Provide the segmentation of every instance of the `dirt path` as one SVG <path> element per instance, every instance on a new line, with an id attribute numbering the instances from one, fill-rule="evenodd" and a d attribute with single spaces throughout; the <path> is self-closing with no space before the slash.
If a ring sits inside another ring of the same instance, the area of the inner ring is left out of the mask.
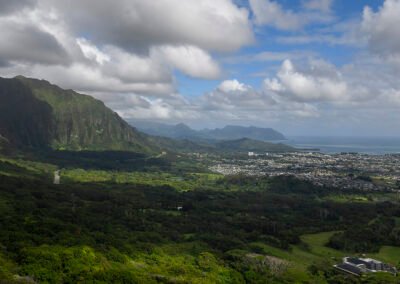
<path id="1" fill-rule="evenodd" d="M 56 184 L 60 184 L 60 171 L 58 170 L 54 172 L 54 182 L 52 183 Z"/>

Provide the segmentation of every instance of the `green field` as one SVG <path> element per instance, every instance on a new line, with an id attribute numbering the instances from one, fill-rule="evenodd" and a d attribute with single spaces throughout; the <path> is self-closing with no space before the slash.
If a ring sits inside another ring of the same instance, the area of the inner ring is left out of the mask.
<path id="1" fill-rule="evenodd" d="M 157 186 L 169 186 L 181 191 L 186 191 L 195 189 L 201 187 L 205 188 L 213 186 L 216 180 L 220 179 L 224 176 L 218 174 L 206 173 L 184 173 L 180 175 L 163 172 L 144 172 L 136 171 L 128 172 L 114 171 L 94 170 L 72 169 L 63 169 L 61 172 L 61 178 L 64 182 L 75 183 L 106 183 L 129 184 L 137 184 Z"/>

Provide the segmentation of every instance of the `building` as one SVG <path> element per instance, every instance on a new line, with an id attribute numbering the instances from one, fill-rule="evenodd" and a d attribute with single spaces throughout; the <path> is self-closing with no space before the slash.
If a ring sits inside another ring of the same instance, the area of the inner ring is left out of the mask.
<path id="1" fill-rule="evenodd" d="M 370 258 L 345 257 L 344 257 L 341 264 L 334 265 L 335 268 L 343 272 L 354 275 L 359 276 L 365 273 L 383 272 L 387 272 L 396 275 L 397 273 L 397 269 L 390 265 L 374 259 Z"/>

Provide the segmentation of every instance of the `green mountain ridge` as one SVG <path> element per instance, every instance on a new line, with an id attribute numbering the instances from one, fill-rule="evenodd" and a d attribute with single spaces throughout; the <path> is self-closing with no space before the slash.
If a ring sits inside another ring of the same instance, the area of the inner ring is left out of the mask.
<path id="1" fill-rule="evenodd" d="M 58 150 L 118 150 L 148 153 L 154 152 L 158 147 L 151 143 L 145 135 L 137 131 L 110 109 L 106 107 L 104 103 L 90 96 L 81 94 L 71 90 L 65 90 L 44 80 L 39 80 L 19 76 L 10 79 L 0 78 L 0 135 L 14 145 L 18 147 L 43 148 L 50 148 Z"/>
<path id="2" fill-rule="evenodd" d="M 243 138 L 247 138 L 255 140 L 268 141 L 279 141 L 286 140 L 285 136 L 281 133 L 271 128 L 263 128 L 251 126 L 248 127 L 232 125 L 228 125 L 222 128 L 210 129 L 195 130 L 183 123 L 181 123 L 174 125 L 156 122 L 131 119 L 127 121 L 143 132 L 150 135 L 161 136 L 176 139 L 184 139 L 191 140 L 195 142 L 201 141 L 202 142 L 209 140 L 235 140 Z"/>
<path id="3" fill-rule="evenodd" d="M 220 153 L 237 153 L 254 152 L 258 153 L 271 152 L 291 152 L 298 151 L 298 149 L 292 147 L 281 143 L 274 143 L 244 138 L 233 140 L 227 140 L 199 141 L 195 142 L 189 139 L 175 139 L 164 137 L 154 137 L 149 138 L 161 148 L 173 152 L 179 151 L 180 152 L 192 152 L 211 153 L 215 152 Z"/>

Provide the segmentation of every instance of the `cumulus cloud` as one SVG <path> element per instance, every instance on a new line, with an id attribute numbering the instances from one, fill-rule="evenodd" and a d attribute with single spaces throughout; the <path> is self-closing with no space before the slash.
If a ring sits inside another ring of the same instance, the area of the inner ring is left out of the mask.
<path id="1" fill-rule="evenodd" d="M 42 30 L 37 27 L 22 23 L 13 19 L 4 18 L 0 18 L 0 32 L 2 36 L 2 40 L 0 42 L 0 58 L 6 61 L 19 61 L 32 62 L 46 64 L 67 64 L 70 60 L 67 52 L 61 45 L 56 38 L 47 32 Z"/>
<path id="2" fill-rule="evenodd" d="M 235 80 L 226 80 L 220 83 L 220 85 L 214 90 L 206 94 L 202 98 L 205 108 L 216 109 L 267 109 L 271 105 L 275 104 L 272 98 L 257 90 L 250 86 L 240 82 L 234 79 Z"/>
<path id="3" fill-rule="evenodd" d="M 0 7 L 7 8 L 8 13 L 0 16 L 0 30 L 5 39 L 0 44 L 0 75 L 9 77 L 21 74 L 27 76 L 46 79 L 65 88 L 72 88 L 82 92 L 96 93 L 107 92 L 111 98 L 114 92 L 139 94 L 153 97 L 170 96 L 176 91 L 176 83 L 173 73 L 175 69 L 191 77 L 205 79 L 215 79 L 221 76 L 222 70 L 211 54 L 213 50 L 230 51 L 252 42 L 253 36 L 247 10 L 236 6 L 229 0 L 221 0 L 217 2 L 207 0 L 178 2 L 174 0 L 165 0 L 154 6 L 150 1 L 139 0 L 131 1 L 121 0 L 116 3 L 105 1 L 97 1 L 95 6 L 92 1 L 79 1 L 71 5 L 61 1 L 49 1 L 45 0 L 31 1 L 25 0 L 13 5 L 0 2 Z M 104 21 L 106 15 L 108 20 Z"/>
<path id="4" fill-rule="evenodd" d="M 265 79 L 264 84 L 266 89 L 283 95 L 289 96 L 298 101 L 321 101 L 340 100 L 346 97 L 348 89 L 346 82 L 342 80 L 340 74 L 332 70 L 330 66 L 323 62 L 317 63 L 310 69 L 308 73 L 304 72 L 298 71 L 290 60 L 285 60 L 282 65 L 277 75 L 277 78 L 269 79 Z"/>
<path id="5" fill-rule="evenodd" d="M 362 24 L 362 29 L 366 35 L 371 50 L 376 53 L 388 57 L 394 56 L 399 58 L 400 54 L 400 32 L 399 28 L 400 22 L 400 0 L 386 0 L 376 13 L 369 7 L 364 8 Z"/>
<path id="6" fill-rule="evenodd" d="M 199 100 L 195 102 L 203 113 L 207 113 L 207 117 L 227 121 L 231 120 L 244 121 L 259 121 L 265 119 L 271 120 L 279 119 L 283 116 L 289 120 L 298 117 L 306 118 L 309 117 L 315 117 L 319 115 L 317 109 L 313 106 L 307 103 L 288 100 L 284 97 L 277 96 L 275 93 L 264 89 L 257 89 L 233 79 L 234 80 L 226 80 L 220 83 L 214 90 L 203 95 Z"/>
<path id="7" fill-rule="evenodd" d="M 295 12 L 291 10 L 284 9 L 278 2 L 270 0 L 249 0 L 250 6 L 255 16 L 254 20 L 256 24 L 261 26 L 264 25 L 268 26 L 272 26 L 279 29 L 286 30 L 298 30 L 312 23 L 325 23 L 329 22 L 333 19 L 331 15 L 325 13 L 305 11 Z M 309 7 L 316 6 L 317 5 L 312 5 L 312 2 L 309 2 Z"/>
<path id="8" fill-rule="evenodd" d="M 75 1 L 73 6 L 67 1 L 42 0 L 44 5 L 57 11 L 59 15 L 76 33 L 87 34 L 94 42 L 102 44 L 114 44 L 127 50 L 145 50 L 154 45 L 178 45 L 184 43 L 208 50 L 227 51 L 235 50 L 254 41 L 251 25 L 248 19 L 248 11 L 243 8 L 239 8 L 229 0 L 188 0 L 184 1 L 176 0 L 164 0 L 155 2 L 143 0 L 119 0 L 113 1 L 99 0 L 95 3 L 91 0 L 85 0 Z"/>
<path id="9" fill-rule="evenodd" d="M 240 92 L 244 92 L 251 88 L 250 87 L 245 85 L 246 84 L 241 83 L 235 79 L 233 80 L 226 80 L 221 83 L 218 87 L 217 89 L 225 93 L 238 91 Z"/>
<path id="10" fill-rule="evenodd" d="M 150 52 L 151 56 L 177 69 L 190 76 L 200 78 L 209 79 L 213 79 L 217 78 L 221 75 L 221 71 L 218 65 L 207 52 L 195 46 L 168 46 L 165 45 L 161 46 L 153 47 Z"/>

